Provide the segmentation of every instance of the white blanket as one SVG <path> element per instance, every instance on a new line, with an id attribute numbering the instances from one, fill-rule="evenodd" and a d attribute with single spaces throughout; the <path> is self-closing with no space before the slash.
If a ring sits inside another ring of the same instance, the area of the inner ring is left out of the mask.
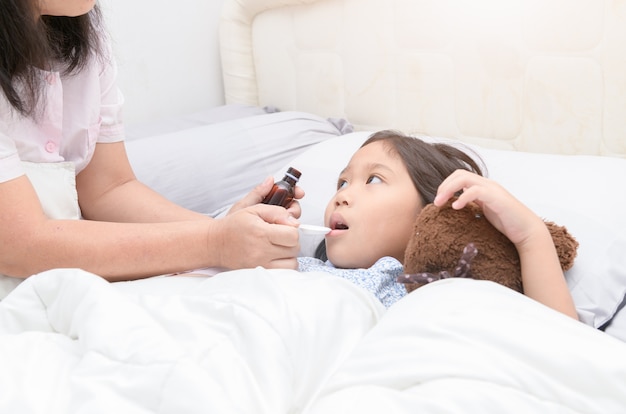
<path id="1" fill-rule="evenodd" d="M 292 271 L 268 271 L 260 268 L 218 274 L 214 278 L 172 277 L 110 285 L 98 277 L 78 270 L 54 270 L 30 278 L 0 303 L 0 412 L 5 413 L 345 413 L 415 413 L 501 413 L 505 412 L 620 413 L 626 406 L 626 344 L 556 313 L 512 291 L 489 282 L 451 279 L 420 288 L 387 311 L 367 293 L 339 278 L 323 274 L 302 274 Z"/>

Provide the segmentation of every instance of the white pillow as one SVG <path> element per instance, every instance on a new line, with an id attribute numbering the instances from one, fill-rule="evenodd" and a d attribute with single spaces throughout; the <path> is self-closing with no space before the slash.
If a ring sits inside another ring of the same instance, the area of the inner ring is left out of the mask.
<path id="1" fill-rule="evenodd" d="M 209 108 L 192 113 L 139 123 L 132 124 L 125 127 L 127 141 L 175 132 L 205 125 L 228 121 L 230 120 L 265 114 L 269 112 L 277 112 L 269 108 L 266 109 L 256 106 L 241 104 L 228 104 Z"/>
<path id="2" fill-rule="evenodd" d="M 626 176 L 626 160 L 617 158 L 590 156 L 571 156 L 529 153 L 488 149 L 471 146 L 480 155 L 487 167 L 487 175 L 501 184 L 543 218 L 566 227 L 580 244 L 574 267 L 565 275 L 582 321 L 597 328 L 601 327 L 611 319 L 626 295 L 626 216 L 621 211 L 626 203 L 626 192 L 621 182 Z M 321 225 L 326 204 L 335 191 L 337 177 L 354 153 L 371 132 L 356 132 L 317 144 L 288 163 L 303 172 L 300 183 L 306 194 L 301 203 L 303 212 L 300 222 Z M 308 236 L 302 240 L 302 255 L 311 256 L 323 236 Z M 284 171 L 283 167 L 277 171 L 277 176 Z"/>
<path id="3" fill-rule="evenodd" d="M 621 211 L 626 202 L 626 192 L 617 190 L 624 187 L 619 182 L 626 174 L 626 160 L 612 157 L 537 154 L 476 148 L 489 168 L 490 177 L 499 182 L 542 217 L 566 227 L 579 242 L 578 255 L 573 267 L 566 275 L 581 320 L 597 328 L 601 327 L 612 318 L 626 294 L 626 217 Z"/>
<path id="4" fill-rule="evenodd" d="M 128 156 L 138 179 L 176 203 L 198 212 L 214 216 L 235 202 L 279 168 L 312 145 L 340 135 L 351 126 L 303 112 L 275 112 L 190 128 L 175 132 L 133 140 L 126 143 Z"/>
<path id="5" fill-rule="evenodd" d="M 619 307 L 618 311 L 605 328 L 604 331 L 608 334 L 626 342 L 626 310 L 623 309 L 626 305 L 626 298 Z"/>

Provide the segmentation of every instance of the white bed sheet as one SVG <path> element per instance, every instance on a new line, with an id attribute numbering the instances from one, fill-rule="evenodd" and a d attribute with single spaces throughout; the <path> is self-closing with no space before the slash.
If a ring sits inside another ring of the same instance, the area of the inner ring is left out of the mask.
<path id="1" fill-rule="evenodd" d="M 0 412 L 31 413 L 208 413 L 289 413 L 295 407 L 302 407 L 381 315 L 383 308 L 376 300 L 351 284 L 326 275 L 311 277 L 288 271 L 267 271 L 260 268 L 222 274 L 210 279 L 187 277 L 162 277 L 143 281 L 109 284 L 99 277 L 75 270 L 56 270 L 28 279 L 0 304 L 0 390 Z"/>
<path id="2" fill-rule="evenodd" d="M 625 406 L 622 395 L 624 385 L 623 358 L 624 344 L 595 330 L 544 307 L 524 296 L 494 283 L 458 279 L 439 282 L 419 289 L 389 309 L 378 324 L 363 339 L 316 399 L 313 413 L 378 413 L 382 412 L 405 413 L 569 413 L 622 412 Z"/>
<path id="3" fill-rule="evenodd" d="M 0 412 L 39 413 L 209 413 L 363 413 L 466 412 L 617 413 L 626 406 L 626 344 L 555 312 L 519 294 L 490 282 L 451 279 L 418 289 L 387 312 L 372 296 L 342 279 L 323 274 L 257 269 L 223 273 L 212 278 L 173 277 L 112 284 L 78 270 L 55 270 L 30 278 L 0 304 L 0 387 Z"/>

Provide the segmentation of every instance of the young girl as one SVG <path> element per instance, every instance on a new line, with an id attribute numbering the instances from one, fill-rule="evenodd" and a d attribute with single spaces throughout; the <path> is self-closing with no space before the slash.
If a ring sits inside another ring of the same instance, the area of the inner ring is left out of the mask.
<path id="1" fill-rule="evenodd" d="M 0 173 L 0 274 L 21 278 L 49 269 L 67 267 L 82 268 L 111 280 L 132 279 L 211 266 L 234 268 L 261 266 L 272 268 L 297 268 L 296 256 L 299 248 L 297 227 L 300 208 L 296 201 L 289 210 L 259 203 L 272 187 L 271 176 L 234 206 L 226 218 L 215 220 L 175 205 L 137 181 L 129 164 L 123 143 L 124 133 L 121 118 L 122 97 L 115 84 L 116 71 L 107 38 L 103 32 L 100 12 L 94 0 L 2 0 L 0 5 Z M 62 191 L 48 191 L 46 197 L 78 199 L 83 220 L 59 218 L 53 219 L 43 211 L 48 199 L 39 200 L 33 180 L 26 175 L 31 164 L 36 166 L 43 183 L 38 189 L 49 189 L 54 177 L 69 171 L 71 185 L 64 184 Z M 300 198 L 304 193 L 298 188 L 295 198 Z"/>
<path id="2" fill-rule="evenodd" d="M 403 272 L 404 252 L 411 236 L 414 220 L 425 204 L 432 203 L 440 207 L 456 194 L 461 194 L 452 207 L 459 210 L 472 201 L 480 204 L 487 219 L 514 243 L 520 256 L 525 295 L 577 319 L 576 312 L 550 235 L 543 221 L 498 184 L 482 176 L 482 170 L 470 156 L 456 148 L 442 143 L 429 143 L 391 131 L 382 131 L 374 134 L 358 149 L 339 176 L 336 195 L 328 203 L 325 213 L 325 225 L 332 229 L 316 254 L 319 258 L 299 258 L 299 270 L 304 271 L 327 271 L 348 279 L 369 290 L 387 307 L 406 294 L 405 286 L 395 281 Z"/>

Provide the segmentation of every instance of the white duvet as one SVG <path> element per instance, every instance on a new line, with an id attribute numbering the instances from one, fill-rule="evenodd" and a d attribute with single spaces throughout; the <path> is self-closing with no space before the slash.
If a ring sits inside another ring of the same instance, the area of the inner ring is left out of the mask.
<path id="1" fill-rule="evenodd" d="M 294 271 L 268 271 L 260 268 L 218 274 L 212 278 L 166 277 L 111 285 L 98 277 L 78 270 L 55 270 L 31 277 L 0 303 L 0 413 L 348 413 L 622 413 L 626 411 L 626 344 L 578 322 L 573 321 L 497 284 L 467 280 L 445 280 L 420 288 L 386 311 L 368 293 L 339 278 L 324 274 L 300 274 Z"/>

